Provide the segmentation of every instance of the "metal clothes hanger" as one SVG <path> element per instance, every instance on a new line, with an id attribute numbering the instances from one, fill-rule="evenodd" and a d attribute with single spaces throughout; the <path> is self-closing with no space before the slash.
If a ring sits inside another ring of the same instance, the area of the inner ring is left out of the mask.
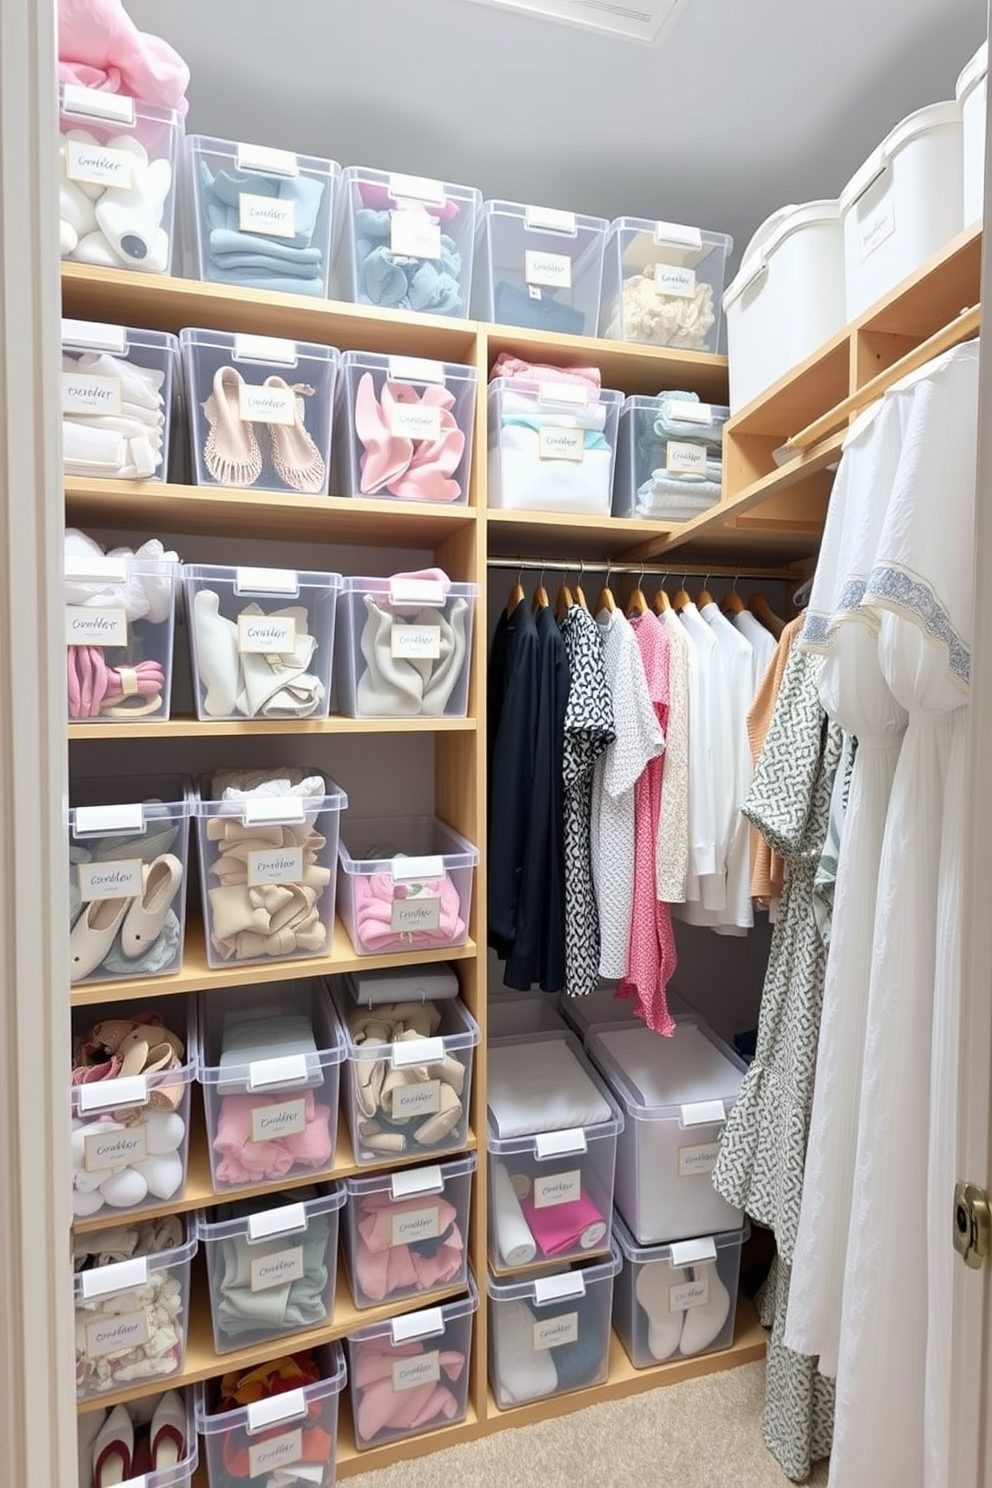
<path id="1" fill-rule="evenodd" d="M 584 562 L 580 559 L 578 581 L 574 588 L 573 593 L 575 601 L 582 609 L 588 611 L 588 606 L 582 584 L 582 578 L 584 570 Z"/>

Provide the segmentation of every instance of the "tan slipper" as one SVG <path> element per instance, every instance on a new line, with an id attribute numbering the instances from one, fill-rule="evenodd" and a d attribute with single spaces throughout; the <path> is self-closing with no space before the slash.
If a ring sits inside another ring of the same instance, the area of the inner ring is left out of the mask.
<path id="1" fill-rule="evenodd" d="M 224 366 L 218 369 L 213 379 L 213 392 L 201 406 L 210 426 L 204 449 L 204 462 L 211 477 L 221 485 L 233 487 L 252 486 L 262 473 L 262 457 L 252 423 L 240 419 L 240 390 L 244 379 L 235 368 Z"/>
<path id="2" fill-rule="evenodd" d="M 325 475 L 325 463 L 304 423 L 304 404 L 301 395 L 295 398 L 296 416 L 294 425 L 270 424 L 268 428 L 272 462 L 279 479 L 285 484 L 301 492 L 315 494 L 321 491 Z M 274 375 L 265 379 L 263 386 L 285 390 L 289 387 L 284 378 Z M 294 393 L 312 396 L 315 390 L 307 384 L 295 384 L 292 389 Z"/>
<path id="3" fill-rule="evenodd" d="M 441 1084 L 439 1088 L 439 1111 L 426 1119 L 414 1132 L 414 1139 L 422 1146 L 433 1146 L 438 1144 L 451 1134 L 458 1126 L 462 1118 L 463 1111 L 461 1102 L 449 1085 Z"/>

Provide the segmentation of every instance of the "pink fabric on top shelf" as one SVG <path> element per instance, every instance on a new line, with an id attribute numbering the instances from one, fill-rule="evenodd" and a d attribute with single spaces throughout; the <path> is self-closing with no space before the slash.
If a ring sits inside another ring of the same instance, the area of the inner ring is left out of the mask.
<path id="1" fill-rule="evenodd" d="M 172 47 L 159 37 L 139 31 L 125 11 L 120 0 L 59 0 L 58 31 L 58 81 L 130 96 L 155 105 L 176 109 L 185 117 L 188 105 L 185 95 L 190 79 L 189 67 Z"/>
<path id="2" fill-rule="evenodd" d="M 501 353 L 492 367 L 491 379 L 499 376 L 510 377 L 520 377 L 539 382 L 552 382 L 582 385 L 599 391 L 602 385 L 600 370 L 596 367 L 561 367 L 529 362 L 507 353 Z"/>

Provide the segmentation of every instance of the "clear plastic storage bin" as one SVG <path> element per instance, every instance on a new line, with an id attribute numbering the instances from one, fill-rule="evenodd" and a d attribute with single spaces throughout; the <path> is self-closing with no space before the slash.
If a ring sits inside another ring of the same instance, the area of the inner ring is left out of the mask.
<path id="1" fill-rule="evenodd" d="M 688 395 L 671 394 L 657 397 L 635 396 L 625 398 L 619 419 L 619 438 L 614 489 L 613 515 L 675 521 L 686 521 L 720 502 L 722 491 L 722 429 L 730 415 L 729 407 L 703 403 Z"/>
<path id="2" fill-rule="evenodd" d="M 191 1088 L 197 1065 L 196 1026 L 192 1008 L 172 997 L 76 1008 L 73 1013 L 73 1079 L 70 1092 L 72 1126 L 73 1212 L 78 1221 L 103 1218 L 107 1224 L 117 1223 L 121 1215 L 182 1200 L 186 1188 Z"/>
<path id="3" fill-rule="evenodd" d="M 623 1265 L 614 1287 L 613 1318 L 615 1328 L 634 1367 L 643 1369 L 672 1359 L 716 1352 L 730 1347 L 733 1342 L 742 1246 L 750 1232 L 748 1225 L 717 1235 L 650 1247 L 639 1246 L 619 1216 L 615 1217 L 615 1234 Z"/>
<path id="4" fill-rule="evenodd" d="M 619 391 L 563 382 L 537 381 L 524 376 L 497 376 L 491 380 L 488 397 L 489 478 L 487 499 L 491 507 L 609 516 L 618 422 L 623 396 Z"/>
<path id="5" fill-rule="evenodd" d="M 482 194 L 475 188 L 441 182 L 430 178 L 350 166 L 341 175 L 333 280 L 337 298 L 392 309 L 406 309 L 435 315 L 464 317 L 469 313 L 476 228 Z"/>
<path id="6" fill-rule="evenodd" d="M 192 656 L 197 717 L 201 719 L 252 718 L 286 720 L 326 717 L 329 710 L 337 603 L 342 577 L 335 573 L 249 567 L 234 567 L 186 564 L 182 569 Z"/>
<path id="7" fill-rule="evenodd" d="M 531 1265 L 585 1257 L 609 1250 L 617 1140 L 624 1121 L 606 1086 L 583 1055 L 579 1041 L 563 1026 L 560 1030 L 515 1038 L 490 1040 L 488 1049 L 489 1255 L 494 1272 L 518 1271 Z"/>
<path id="8" fill-rule="evenodd" d="M 474 1317 L 478 1307 L 478 1294 L 471 1275 L 468 1276 L 468 1296 L 366 1327 L 347 1338 L 351 1400 L 356 1447 L 360 1450 L 454 1424 L 466 1415 Z"/>
<path id="9" fill-rule="evenodd" d="M 345 1037 L 344 1104 L 356 1163 L 381 1166 L 391 1158 L 419 1160 L 464 1149 L 467 1138 L 474 1050 L 480 1038 L 478 1025 L 458 998 L 436 1004 L 415 1002 L 378 1006 L 371 1010 L 347 1005 L 340 979 L 332 980 L 332 989 Z"/>
<path id="10" fill-rule="evenodd" d="M 242 1488 L 247 1481 L 260 1484 L 305 1483 L 311 1488 L 332 1488 L 336 1475 L 339 1399 L 347 1378 L 342 1345 L 333 1342 L 314 1352 L 321 1377 L 314 1382 L 232 1409 L 220 1410 L 220 1379 L 209 1380 L 195 1387 L 196 1428 L 203 1439 L 209 1488 Z"/>
<path id="11" fill-rule="evenodd" d="M 64 579 L 68 719 L 74 723 L 98 722 L 104 724 L 164 721 L 170 716 L 176 600 L 180 581 L 180 565 L 174 554 L 166 555 L 158 542 L 144 544 L 150 555 L 102 554 L 89 539 L 67 534 Z"/>
<path id="12" fill-rule="evenodd" d="M 477 253 L 475 316 L 490 323 L 519 325 L 545 332 L 595 336 L 599 319 L 605 245 L 609 224 L 605 219 L 571 212 L 491 199 L 483 203 Z"/>
<path id="13" fill-rule="evenodd" d="M 475 367 L 413 357 L 350 351 L 343 354 L 338 400 L 336 446 L 339 494 L 348 497 L 369 497 L 447 504 L 467 504 L 476 406 L 477 371 Z"/>
<path id="14" fill-rule="evenodd" d="M 635 998 L 618 998 L 614 986 L 607 985 L 595 989 L 587 995 L 561 998 L 561 1015 L 566 1024 L 583 1041 L 589 1032 L 598 1025 L 625 1022 L 633 1026 L 643 1026 L 637 1016 Z M 666 993 L 666 1001 L 670 1013 L 675 1018 L 693 1012 L 689 1005 L 669 988 Z"/>
<path id="15" fill-rule="evenodd" d="M 179 112 L 122 95 L 66 83 L 59 87 L 59 225 L 61 258 L 94 266 L 169 275 L 172 266 L 175 187 L 182 127 Z"/>
<path id="16" fill-rule="evenodd" d="M 188 425 L 193 476 L 196 484 L 317 495 L 328 493 L 334 397 L 341 354 L 333 347 L 265 336 L 187 328 L 179 336 L 189 408 Z"/>
<path id="17" fill-rule="evenodd" d="M 163 975 L 182 970 L 189 827 L 189 782 L 183 777 L 125 777 L 112 780 L 77 780 L 72 786 L 68 822 L 70 982 L 74 983 Z"/>
<path id="18" fill-rule="evenodd" d="M 75 1273 L 73 1281 L 75 1317 L 77 1400 L 88 1400 L 133 1385 L 137 1380 L 147 1384 L 182 1372 L 186 1348 L 191 1261 L 198 1247 L 194 1236 L 169 1249 Z M 83 1237 L 95 1246 L 96 1234 Z"/>
<path id="19" fill-rule="evenodd" d="M 263 771 L 276 781 L 314 782 L 314 793 L 305 795 L 259 789 L 241 799 L 222 799 L 226 788 L 253 782 L 258 771 L 225 771 L 204 780 L 190 808 L 198 820 L 200 878 L 208 965 L 215 967 L 231 962 L 262 963 L 329 955 L 334 924 L 339 817 L 347 805 L 347 794 L 314 768 Z"/>
<path id="20" fill-rule="evenodd" d="M 241 287 L 325 298 L 327 293 L 335 193 L 341 167 L 332 161 L 282 150 L 191 134 L 185 141 L 188 270 L 201 280 Z"/>
<path id="21" fill-rule="evenodd" d="M 341 1031 L 323 980 L 311 979 L 281 983 L 276 991 L 269 985 L 199 994 L 200 1051 L 196 1077 L 202 1086 L 214 1191 L 277 1186 L 290 1178 L 327 1174 L 336 1150 L 340 1066 L 345 1054 Z"/>
<path id="22" fill-rule="evenodd" d="M 466 943 L 471 909 L 474 875 L 479 850 L 437 817 L 423 817 L 350 819 L 339 841 L 338 889 L 340 914 L 356 952 L 361 955 L 455 947 Z"/>
<path id="23" fill-rule="evenodd" d="M 646 1037 L 642 1027 L 610 1025 L 590 1030 L 586 1043 L 587 1051 L 610 1085 L 625 1111 L 625 1124 L 618 1143 L 615 1205 L 640 1245 L 653 1245 L 740 1228 L 745 1218 L 716 1192 L 710 1180 L 724 1123 L 735 1102 L 747 1066 L 698 1019 L 680 1021 L 673 1038 Z"/>
<path id="24" fill-rule="evenodd" d="M 279 1195 L 275 1202 L 247 1201 L 196 1214 L 196 1234 L 206 1260 L 215 1348 L 219 1355 L 253 1344 L 282 1339 L 332 1322 L 337 1270 L 339 1213 L 345 1201 L 344 1189 L 332 1183 L 319 1190 L 305 1189 Z"/>
<path id="25" fill-rule="evenodd" d="M 198 1446 L 192 1389 L 185 1391 L 167 1391 L 160 1395 L 143 1396 L 108 1410 L 95 1409 L 79 1413 L 77 1423 L 80 1473 L 77 1488 L 92 1488 L 96 1465 L 101 1452 L 108 1448 L 105 1459 L 107 1472 L 114 1456 L 122 1457 L 122 1453 L 114 1451 L 114 1443 L 121 1439 L 116 1428 L 122 1412 L 129 1419 L 134 1434 L 135 1452 L 130 1459 L 123 1458 L 124 1483 L 138 1482 L 145 1488 L 190 1488 L 198 1463 Z M 136 1454 L 146 1447 L 150 1452 L 154 1441 L 170 1440 L 169 1427 L 181 1434 L 182 1443 L 175 1443 L 178 1456 L 174 1465 L 163 1466 L 133 1480 L 132 1470 L 138 1460 Z"/>
<path id="26" fill-rule="evenodd" d="M 466 1280 L 473 1175 L 478 1163 L 473 1152 L 463 1158 L 427 1167 L 403 1168 L 394 1172 L 344 1180 L 348 1201 L 344 1219 L 344 1253 L 355 1307 L 365 1308 L 421 1294 L 463 1286 Z"/>
<path id="27" fill-rule="evenodd" d="M 614 1279 L 620 1268 L 620 1257 L 615 1245 L 607 1256 L 592 1263 L 534 1277 L 500 1280 L 490 1272 L 487 1278 L 489 1314 L 489 1380 L 499 1409 L 505 1411 L 538 1399 L 579 1390 L 604 1382 L 608 1375 Z"/>
<path id="28" fill-rule="evenodd" d="M 524 992 L 497 992 L 490 987 L 487 1008 L 487 1025 L 489 1040 L 558 1031 L 565 1026 L 557 997 L 546 993 Z"/>
<path id="29" fill-rule="evenodd" d="M 726 260 L 734 244 L 731 236 L 679 224 L 624 217 L 612 222 L 606 248 L 600 335 L 612 339 L 714 353 L 719 350 Z"/>
<path id="30" fill-rule="evenodd" d="M 61 405 L 63 441 L 63 470 L 66 475 L 105 479 L 166 480 L 170 472 L 170 437 L 178 411 L 179 389 L 178 339 L 171 333 L 63 318 L 61 325 L 62 347 Z"/>
<path id="31" fill-rule="evenodd" d="M 340 712 L 350 717 L 465 717 L 467 712 L 474 612 L 478 588 L 475 584 L 400 575 L 392 577 L 344 577 L 337 626 L 336 688 Z"/>

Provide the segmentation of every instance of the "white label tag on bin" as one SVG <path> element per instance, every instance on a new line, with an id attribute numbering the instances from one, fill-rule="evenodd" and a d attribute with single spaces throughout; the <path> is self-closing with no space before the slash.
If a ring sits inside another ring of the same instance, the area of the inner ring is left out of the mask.
<path id="1" fill-rule="evenodd" d="M 241 192 L 238 197 L 240 231 L 280 238 L 293 238 L 296 234 L 296 203 L 292 200 Z"/>
<path id="2" fill-rule="evenodd" d="M 72 140 L 67 138 L 65 142 L 66 156 L 66 176 L 69 181 L 129 190 L 132 183 L 132 170 L 136 157 L 128 151 L 86 142 Z"/>
<path id="3" fill-rule="evenodd" d="M 120 1486 L 120 1488 L 147 1488 L 147 1476 L 143 1474 L 139 1476 L 127 1479 Z"/>
<path id="4" fill-rule="evenodd" d="M 110 1354 L 123 1353 L 142 1346 L 148 1342 L 150 1335 L 148 1315 L 144 1308 L 128 1314 L 117 1314 L 91 1322 L 86 1327 L 86 1356 L 92 1360 Z"/>
<path id="5" fill-rule="evenodd" d="M 249 1477 L 255 1479 L 300 1462 L 303 1454 L 302 1429 L 298 1429 L 256 1444 L 249 1444 L 248 1453 Z M 285 1395 L 277 1398 L 286 1399 Z"/>
<path id="6" fill-rule="evenodd" d="M 693 298 L 696 291 L 696 276 L 693 269 L 661 263 L 655 263 L 654 286 L 660 295 L 678 298 Z"/>
<path id="7" fill-rule="evenodd" d="M 394 1346 L 407 1342 L 415 1341 L 427 1337 L 444 1333 L 444 1320 L 441 1308 L 430 1308 L 400 1316 L 391 1320 L 390 1325 L 391 1342 Z"/>
<path id="8" fill-rule="evenodd" d="M 443 384 L 445 380 L 444 368 L 441 362 L 428 359 L 402 356 L 389 356 L 387 363 L 387 379 L 396 382 Z"/>
<path id="9" fill-rule="evenodd" d="M 94 1130 L 84 1135 L 84 1170 L 91 1173 L 135 1164 L 146 1160 L 148 1155 L 145 1122 L 119 1130 L 107 1130 L 99 1123 Z"/>
<path id="10" fill-rule="evenodd" d="M 388 195 L 394 200 L 413 200 L 443 207 L 445 201 L 444 183 L 436 179 L 401 173 L 389 173 Z"/>
<path id="11" fill-rule="evenodd" d="M 669 1312 L 678 1312 L 706 1305 L 709 1299 L 708 1290 L 708 1279 L 704 1276 L 702 1279 L 672 1284 L 669 1289 Z"/>
<path id="12" fill-rule="evenodd" d="M 707 403 L 699 403 L 687 401 L 671 401 L 668 406 L 668 415 L 673 420 L 703 424 L 710 424 L 713 419 L 712 405 Z"/>
<path id="13" fill-rule="evenodd" d="M 437 1205 L 393 1215 L 391 1227 L 391 1245 L 395 1247 L 438 1238 L 440 1234 L 440 1212 Z"/>
<path id="14" fill-rule="evenodd" d="M 719 1141 L 692 1146 L 680 1147 L 678 1151 L 678 1173 L 680 1177 L 691 1177 L 708 1175 L 713 1172 L 720 1147 Z"/>
<path id="15" fill-rule="evenodd" d="M 256 1242 L 263 1239 L 307 1229 L 305 1205 L 301 1202 L 278 1207 L 270 1210 L 256 1212 L 248 1217 L 248 1236 L 250 1241 Z"/>
<path id="16" fill-rule="evenodd" d="M 860 226 L 860 258 L 863 263 L 892 235 L 895 229 L 894 204 L 890 190 L 876 209 Z"/>
<path id="17" fill-rule="evenodd" d="M 296 421 L 296 395 L 291 387 L 255 386 L 242 381 L 239 385 L 239 417 L 242 422 L 260 422 L 267 425 L 293 426 Z"/>
<path id="18" fill-rule="evenodd" d="M 306 1129 L 306 1105 L 303 1098 L 254 1108 L 251 1112 L 252 1142 L 265 1142 L 303 1133 Z"/>
<path id="19" fill-rule="evenodd" d="M 90 1114 L 112 1110 L 124 1106 L 138 1106 L 148 1104 L 147 1076 L 141 1074 L 132 1076 L 94 1082 L 77 1087 L 79 1095 L 79 1114 Z"/>
<path id="20" fill-rule="evenodd" d="M 83 1299 L 89 1299 L 146 1285 L 148 1278 L 148 1257 L 139 1257 L 85 1271 L 81 1275 Z"/>
<path id="21" fill-rule="evenodd" d="M 701 231 L 697 228 L 685 225 L 659 221 L 654 224 L 653 241 L 656 246 L 669 245 L 684 247 L 699 251 L 702 247 L 702 238 Z"/>
<path id="22" fill-rule="evenodd" d="M 706 446 L 699 444 L 670 440 L 666 449 L 666 472 L 673 474 L 681 474 L 705 476 L 707 472 L 707 455 Z"/>
<path id="23" fill-rule="evenodd" d="M 440 1080 L 430 1080 L 407 1086 L 401 1086 L 392 1092 L 391 1101 L 391 1113 L 393 1121 L 399 1121 L 437 1114 L 440 1109 Z"/>
<path id="24" fill-rule="evenodd" d="M 70 646 L 125 647 L 128 641 L 126 612 L 124 608 L 95 608 L 84 606 L 67 606 L 65 611 L 66 621 L 66 644 Z"/>
<path id="25" fill-rule="evenodd" d="M 295 652 L 297 641 L 295 616 L 273 616 L 240 614 L 237 621 L 238 649 L 239 654 L 288 655 Z"/>
<path id="26" fill-rule="evenodd" d="M 442 606 L 447 598 L 445 588 L 439 580 L 420 578 L 393 577 L 389 581 L 389 600 L 392 605 Z"/>
<path id="27" fill-rule="evenodd" d="M 390 1178 L 390 1193 L 392 1200 L 396 1201 L 404 1198 L 443 1192 L 445 1185 L 441 1168 L 436 1165 L 419 1169 L 401 1169 L 393 1173 Z"/>
<path id="28" fill-rule="evenodd" d="M 139 802 L 102 806 L 81 806 L 76 808 L 75 833 L 76 837 L 115 833 L 142 833 L 144 829 L 144 805 Z"/>
<path id="29" fill-rule="evenodd" d="M 390 650 L 392 658 L 399 659 L 431 660 L 440 658 L 440 626 L 405 624 L 393 624 L 390 629 Z"/>
<path id="30" fill-rule="evenodd" d="M 305 804 L 302 796 L 254 796 L 246 799 L 243 803 L 242 821 L 245 826 L 253 826 L 265 824 L 299 824 L 305 822 Z"/>
<path id="31" fill-rule="evenodd" d="M 435 895 L 424 894 L 419 896 L 404 898 L 394 898 L 391 903 L 390 918 L 391 931 L 397 933 L 434 932 L 440 930 L 440 898 Z"/>
<path id="32" fill-rule="evenodd" d="M 554 254 L 538 250 L 526 249 L 525 254 L 525 280 L 528 285 L 570 289 L 572 285 L 572 262 L 570 256 L 563 254 Z"/>
<path id="33" fill-rule="evenodd" d="M 255 1293 L 291 1283 L 304 1277 L 305 1273 L 304 1260 L 304 1252 L 302 1246 L 296 1246 L 256 1258 L 250 1262 L 250 1292 Z"/>
<path id="34" fill-rule="evenodd" d="M 67 556 L 64 565 L 65 578 L 89 580 L 103 580 L 116 583 L 126 582 L 128 575 L 127 559 L 121 555 L 87 555 L 85 556 Z"/>
<path id="35" fill-rule="evenodd" d="M 288 366 L 296 365 L 298 359 L 296 343 L 287 339 L 244 333 L 235 333 L 232 356 L 235 361 L 250 361 L 264 364 L 275 363 Z"/>
<path id="36" fill-rule="evenodd" d="M 542 426 L 539 430 L 539 438 L 538 453 L 539 459 L 565 461 L 580 463 L 584 460 L 584 433 L 582 429 Z"/>
<path id="37" fill-rule="evenodd" d="M 543 230 L 570 234 L 574 236 L 576 232 L 576 220 L 574 212 L 527 205 L 524 210 L 524 223 L 525 229 L 539 231 Z"/>
<path id="38" fill-rule="evenodd" d="M 61 379 L 61 401 L 63 413 L 88 416 L 95 415 L 119 415 L 121 411 L 121 383 L 118 377 L 63 371 Z"/>
<path id="39" fill-rule="evenodd" d="M 585 406 L 588 401 L 588 388 L 576 384 L 561 382 L 543 382 L 538 385 L 538 404 L 544 406 L 551 404 L 564 404 L 576 406 Z"/>
<path id="40" fill-rule="evenodd" d="M 398 855 L 389 860 L 393 882 L 408 882 L 418 880 L 442 878 L 444 871 L 443 855 L 402 856 Z"/>
<path id="41" fill-rule="evenodd" d="M 416 209 L 390 211 L 390 252 L 396 256 L 438 260 L 441 256 L 441 231 L 440 224 L 424 212 Z"/>
<path id="42" fill-rule="evenodd" d="M 681 1123 L 683 1127 L 719 1124 L 723 1123 L 726 1119 L 724 1103 L 720 1100 L 714 1100 L 685 1104 L 681 1105 Z"/>
<path id="43" fill-rule="evenodd" d="M 676 1243 L 670 1246 L 671 1265 L 678 1267 L 685 1267 L 716 1260 L 717 1251 L 714 1237 L 702 1237 Z"/>
<path id="44" fill-rule="evenodd" d="M 77 868 L 79 893 L 82 902 L 88 903 L 94 900 L 132 898 L 141 895 L 143 890 L 143 861 L 138 858 L 102 862 L 78 863 Z"/>
<path id="45" fill-rule="evenodd" d="M 63 318 L 61 322 L 61 341 L 63 349 L 102 350 L 122 356 L 127 349 L 126 330 L 125 326 Z"/>
<path id="46" fill-rule="evenodd" d="M 550 1208 L 577 1201 L 581 1196 L 581 1170 L 575 1169 L 543 1177 L 534 1177 L 533 1198 L 535 1209 Z"/>
<path id="47" fill-rule="evenodd" d="M 579 1316 L 577 1312 L 573 1312 L 538 1321 L 533 1324 L 533 1351 L 538 1352 L 578 1341 L 579 1335 Z"/>
<path id="48" fill-rule="evenodd" d="M 236 151 L 236 170 L 289 177 L 295 177 L 300 173 L 296 153 L 270 147 L 238 143 Z"/>
<path id="49" fill-rule="evenodd" d="M 436 1383 L 440 1378 L 439 1351 L 435 1350 L 408 1358 L 397 1360 L 392 1367 L 392 1383 L 394 1392 L 398 1393 L 427 1384 Z"/>
<path id="50" fill-rule="evenodd" d="M 586 1287 L 584 1275 L 580 1270 L 539 1278 L 534 1281 L 534 1299 L 537 1305 L 546 1305 L 552 1302 L 586 1295 Z"/>
<path id="51" fill-rule="evenodd" d="M 272 1426 L 307 1415 L 307 1402 L 304 1390 L 301 1388 L 279 1394 L 264 1400 L 249 1403 L 246 1408 L 248 1434 L 255 1434 Z"/>
<path id="52" fill-rule="evenodd" d="M 446 1057 L 443 1037 L 431 1037 L 405 1040 L 391 1044 L 391 1068 L 400 1069 L 440 1062 Z"/>
<path id="53" fill-rule="evenodd" d="M 274 1085 L 283 1086 L 304 1083 L 309 1079 L 309 1073 L 306 1054 L 299 1053 L 249 1062 L 248 1090 L 254 1092 Z"/>
<path id="54" fill-rule="evenodd" d="M 63 89 L 63 109 L 65 113 L 77 114 L 132 126 L 135 121 L 134 99 L 128 95 L 110 93 L 76 84 L 66 84 Z"/>
<path id="55" fill-rule="evenodd" d="M 297 571 L 281 569 L 242 566 L 235 569 L 234 593 L 239 594 L 282 594 L 296 596 L 299 592 L 299 583 Z"/>
<path id="56" fill-rule="evenodd" d="M 583 1154 L 587 1152 L 587 1141 L 584 1128 L 577 1128 L 540 1133 L 535 1136 L 535 1152 L 538 1159 L 543 1160 L 558 1156 L 565 1156 L 575 1154 Z"/>
<path id="57" fill-rule="evenodd" d="M 394 401 L 390 406 L 389 417 L 389 435 L 394 438 L 406 438 L 416 441 L 437 442 L 441 436 L 441 407 L 421 403 L 402 403 Z"/>
<path id="58" fill-rule="evenodd" d="M 302 847 L 253 851 L 248 854 L 248 887 L 301 883 L 304 872 Z"/>

